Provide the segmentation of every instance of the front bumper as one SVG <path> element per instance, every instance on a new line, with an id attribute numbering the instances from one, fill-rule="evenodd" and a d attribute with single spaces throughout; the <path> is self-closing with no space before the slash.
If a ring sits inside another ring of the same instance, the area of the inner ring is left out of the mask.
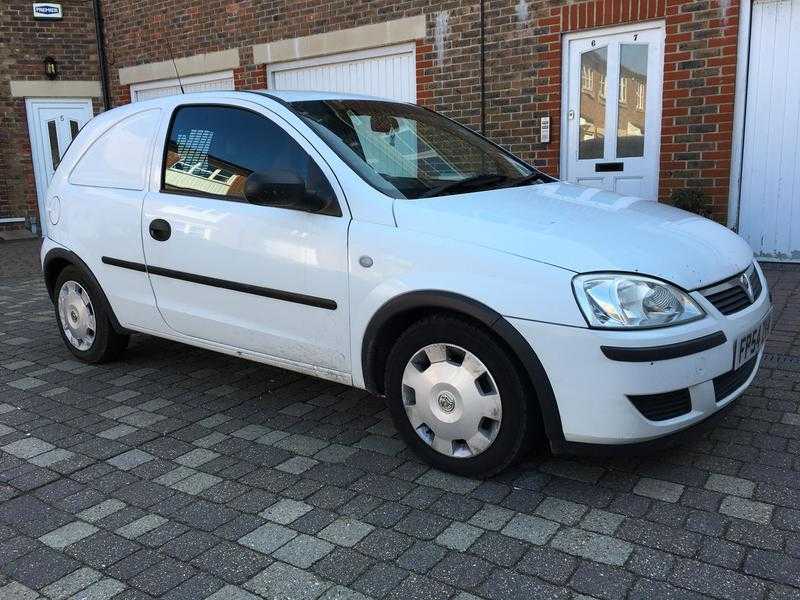
<path id="1" fill-rule="evenodd" d="M 755 327 L 771 309 L 770 297 L 765 283 L 763 291 L 752 305 L 734 314 L 723 316 L 698 292 L 691 294 L 707 312 L 706 318 L 680 326 L 642 331 L 611 331 L 565 326 L 513 318 L 506 319 L 528 342 L 542 364 L 552 387 L 563 436 L 552 446 L 591 444 L 614 445 L 648 442 L 685 429 L 703 420 L 728 405 L 746 389 L 755 376 L 764 350 L 756 356 L 754 368 L 721 398 L 716 397 L 714 379 L 732 372 L 734 347 L 737 340 Z M 634 362 L 608 359 L 601 347 L 644 348 L 677 344 L 714 336 L 720 331 L 726 340 L 710 348 L 679 357 Z M 652 420 L 633 404 L 630 396 L 653 396 L 688 389 L 687 412 L 675 417 Z"/>

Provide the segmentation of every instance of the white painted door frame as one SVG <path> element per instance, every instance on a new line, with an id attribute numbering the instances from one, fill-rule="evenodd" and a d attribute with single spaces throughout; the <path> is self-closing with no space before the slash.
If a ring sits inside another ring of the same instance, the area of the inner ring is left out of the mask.
<path id="1" fill-rule="evenodd" d="M 579 43 L 591 39 L 647 32 L 650 37 L 657 42 L 654 59 L 648 61 L 648 76 L 646 106 L 646 124 L 645 153 L 652 180 L 651 190 L 652 200 L 657 198 L 660 158 L 663 90 L 665 23 L 663 19 L 659 20 L 567 33 L 562 38 L 562 85 L 560 155 L 560 178 L 567 180 L 570 176 L 570 152 L 577 152 L 578 139 L 576 127 L 570 128 L 570 110 L 574 111 L 575 123 L 580 119 L 580 91 L 571 97 L 572 71 L 580 68 L 580 56 L 575 60 L 570 51 L 571 42 Z M 607 86 L 607 103 L 617 105 L 619 91 L 618 86 Z M 605 124 L 606 129 L 613 128 L 616 133 L 617 125 L 617 107 L 612 105 L 612 120 Z M 619 52 L 615 52 L 616 63 L 607 68 L 619 70 Z M 609 136 L 605 135 L 607 147 L 609 144 Z M 620 161 L 631 161 L 628 157 Z M 616 79 L 609 77 L 609 81 Z M 606 157 L 606 161 L 613 160 Z"/>
<path id="2" fill-rule="evenodd" d="M 86 121 L 93 117 L 93 108 L 91 99 L 85 98 L 26 98 L 26 111 L 29 137 L 31 145 L 31 157 L 33 165 L 39 215 L 39 224 L 42 235 L 46 234 L 47 225 L 46 210 L 46 194 L 49 183 L 47 161 L 50 156 L 49 149 L 45 144 L 42 132 L 42 121 L 38 112 L 43 109 L 83 109 L 88 113 Z M 59 138 L 59 152 L 62 156 L 71 141 L 71 135 L 69 140 Z"/>

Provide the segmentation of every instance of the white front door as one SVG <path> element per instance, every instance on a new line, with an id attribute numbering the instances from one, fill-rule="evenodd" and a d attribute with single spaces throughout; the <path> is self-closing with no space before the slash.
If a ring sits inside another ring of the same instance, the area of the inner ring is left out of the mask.
<path id="1" fill-rule="evenodd" d="M 26 99 L 26 107 L 39 211 L 39 218 L 44 233 L 46 233 L 45 202 L 47 189 L 60 160 L 72 140 L 84 125 L 93 115 L 91 100 L 87 99 L 70 100 L 54 99 Z"/>
<path id="2" fill-rule="evenodd" d="M 565 89 L 563 94 L 564 140 L 562 147 L 562 173 L 565 180 L 624 194 L 657 200 L 658 189 L 659 153 L 661 117 L 664 35 L 664 27 L 660 24 L 589 31 L 566 36 L 564 46 Z"/>

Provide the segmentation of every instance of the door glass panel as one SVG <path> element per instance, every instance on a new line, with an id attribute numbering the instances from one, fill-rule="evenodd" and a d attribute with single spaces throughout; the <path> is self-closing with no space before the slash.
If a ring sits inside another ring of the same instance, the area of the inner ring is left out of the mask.
<path id="1" fill-rule="evenodd" d="M 581 79 L 579 141 L 578 159 L 594 159 L 603 158 L 604 153 L 606 95 L 607 48 L 603 47 L 583 53 L 581 57 Z"/>
<path id="2" fill-rule="evenodd" d="M 646 110 L 648 44 L 620 44 L 619 89 L 616 157 L 620 158 L 644 156 L 645 118 Z"/>
<path id="3" fill-rule="evenodd" d="M 291 172 L 304 181 L 307 189 L 331 204 L 335 203 L 334 192 L 318 165 L 290 135 L 267 118 L 245 109 L 217 106 L 186 106 L 177 108 L 169 134 L 163 176 L 163 190 L 171 192 L 216 196 L 235 201 L 244 201 L 245 182 L 252 172 L 266 173 Z"/>
<path id="4" fill-rule="evenodd" d="M 49 143 L 53 170 L 57 168 L 60 161 L 60 156 L 57 131 L 56 122 L 54 119 L 47 122 Z"/>
<path id="5" fill-rule="evenodd" d="M 78 121 L 74 120 L 69 120 L 71 140 L 72 139 L 74 139 L 77 135 L 80 129 Z"/>

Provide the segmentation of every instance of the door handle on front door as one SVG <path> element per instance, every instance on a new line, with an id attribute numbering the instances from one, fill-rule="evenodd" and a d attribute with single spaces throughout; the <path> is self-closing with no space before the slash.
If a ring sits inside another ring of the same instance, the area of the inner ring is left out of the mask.
<path id="1" fill-rule="evenodd" d="M 157 241 L 165 241 L 169 239 L 171 235 L 171 226 L 165 219 L 154 219 L 149 226 L 149 233 L 152 238 Z"/>

